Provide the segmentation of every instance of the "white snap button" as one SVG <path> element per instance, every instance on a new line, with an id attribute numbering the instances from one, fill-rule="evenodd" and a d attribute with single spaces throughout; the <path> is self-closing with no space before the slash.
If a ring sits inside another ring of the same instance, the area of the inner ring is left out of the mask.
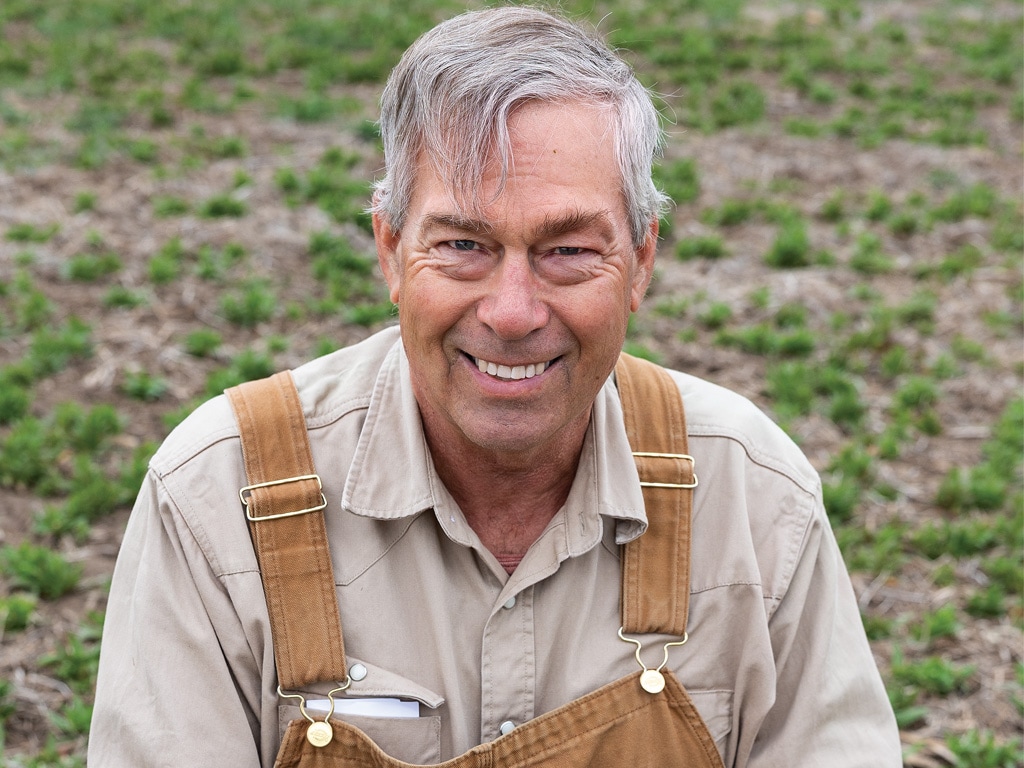
<path id="1" fill-rule="evenodd" d="M 349 669 L 349 677 L 354 681 L 361 681 L 366 678 L 368 672 L 366 667 L 362 664 L 356 663 Z"/>
<path id="2" fill-rule="evenodd" d="M 503 736 L 508 734 L 515 728 L 515 724 L 511 721 L 504 721 L 499 727 L 500 734 Z"/>
<path id="3" fill-rule="evenodd" d="M 507 610 L 512 608 L 516 605 L 516 600 L 515 596 L 512 596 L 503 604 L 503 608 Z"/>

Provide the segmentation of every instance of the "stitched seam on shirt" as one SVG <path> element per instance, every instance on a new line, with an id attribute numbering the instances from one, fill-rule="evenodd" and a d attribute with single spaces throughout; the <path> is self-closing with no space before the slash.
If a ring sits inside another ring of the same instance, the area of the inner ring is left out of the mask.
<path id="1" fill-rule="evenodd" d="M 229 440 L 239 440 L 238 430 L 233 423 L 230 428 L 225 427 L 215 432 L 203 435 L 202 439 L 193 441 L 167 456 L 163 456 L 158 452 L 150 462 L 150 467 L 158 477 L 163 478 L 173 473 L 192 460 L 221 442 Z"/>
<path id="2" fill-rule="evenodd" d="M 168 505 L 173 511 L 172 518 L 177 517 L 186 529 L 205 560 L 207 566 L 219 581 L 222 576 L 221 569 L 218 564 L 213 548 L 204 528 L 200 527 L 196 529 L 192 524 L 192 518 L 184 513 L 184 506 L 179 503 L 162 477 L 157 476 L 154 482 L 166 497 Z M 189 499 L 186 495 L 185 501 L 193 518 L 196 514 L 195 508 L 191 504 Z M 187 558 L 187 554 L 183 552 L 183 556 Z M 177 529 L 178 525 L 173 525 Z"/>
<path id="3" fill-rule="evenodd" d="M 690 590 L 691 596 L 701 594 L 715 590 L 733 587 L 757 587 L 761 593 L 763 599 L 775 601 L 781 601 L 783 596 L 770 593 L 764 590 L 764 586 L 761 582 L 755 581 L 733 581 Z"/>
<path id="4" fill-rule="evenodd" d="M 804 513 L 805 517 L 800 535 L 793 538 L 787 559 L 785 560 L 781 575 L 781 585 L 783 596 L 787 593 L 801 558 L 801 554 L 804 550 L 814 521 L 814 499 L 808 499 L 797 510 Z M 774 611 L 770 611 L 767 618 L 771 619 Z M 781 595 L 778 601 L 781 602 Z"/>
<path id="5" fill-rule="evenodd" d="M 361 569 L 346 580 L 337 579 L 337 575 L 342 572 L 341 568 L 335 565 L 336 580 L 335 587 L 344 587 L 350 585 L 386 556 L 390 550 L 400 542 L 409 532 L 416 521 L 423 517 L 424 513 L 419 513 L 412 517 L 405 518 L 406 527 L 394 540 L 385 547 L 375 556 Z M 389 522 L 400 522 L 398 520 Z"/>
<path id="6" fill-rule="evenodd" d="M 757 465 L 781 475 L 797 486 L 807 494 L 814 495 L 818 489 L 818 483 L 813 481 L 810 486 L 806 483 L 809 478 L 798 476 L 796 468 L 756 449 L 753 445 L 753 441 L 745 433 L 726 429 L 719 425 L 695 424 L 689 423 L 687 429 L 689 437 L 702 438 L 717 438 L 730 440 L 736 443 L 742 448 L 749 459 Z"/>
<path id="7" fill-rule="evenodd" d="M 237 426 L 233 421 L 218 429 L 201 435 L 165 456 L 158 454 L 151 463 L 151 468 L 161 477 L 172 473 L 224 440 L 240 440 Z M 352 398 L 334 407 L 325 414 L 312 416 L 306 420 L 308 430 L 318 430 L 332 425 L 346 416 L 359 410 L 367 410 L 369 403 L 369 396 L 361 396 Z"/>
<path id="8" fill-rule="evenodd" d="M 322 414 L 316 414 L 306 418 L 306 422 L 308 430 L 319 429 L 331 425 L 353 412 L 360 410 L 368 410 L 371 397 L 368 393 L 343 400 Z"/>

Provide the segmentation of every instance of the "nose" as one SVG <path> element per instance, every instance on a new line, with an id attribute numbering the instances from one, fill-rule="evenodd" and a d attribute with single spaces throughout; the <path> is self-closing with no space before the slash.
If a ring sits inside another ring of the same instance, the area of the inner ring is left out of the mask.
<path id="1" fill-rule="evenodd" d="M 542 286 L 532 268 L 528 255 L 523 253 L 518 254 L 506 252 L 503 257 L 488 286 L 486 294 L 477 305 L 477 319 L 491 329 L 499 339 L 510 341 L 524 338 L 532 332 L 547 325 L 550 311 L 540 295 Z"/>

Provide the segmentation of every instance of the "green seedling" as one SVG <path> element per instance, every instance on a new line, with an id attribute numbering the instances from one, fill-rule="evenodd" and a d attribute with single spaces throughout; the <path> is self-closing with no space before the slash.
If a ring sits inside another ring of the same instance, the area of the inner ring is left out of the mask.
<path id="1" fill-rule="evenodd" d="M 208 357 L 215 353 L 222 343 L 222 338 L 220 334 L 212 329 L 206 328 L 201 328 L 189 333 L 186 338 L 184 343 L 185 349 L 189 354 L 198 357 Z"/>
<path id="2" fill-rule="evenodd" d="M 246 215 L 247 209 L 245 202 L 236 198 L 229 194 L 217 194 L 203 201 L 198 208 L 198 213 L 205 218 L 241 217 Z"/>
<path id="3" fill-rule="evenodd" d="M 753 124 L 761 121 L 765 111 L 765 95 L 755 83 L 741 81 L 728 84 L 716 90 L 710 101 L 710 115 L 711 127 L 718 129 L 733 126 Z"/>
<path id="4" fill-rule="evenodd" d="M 275 366 L 272 358 L 267 354 L 250 349 L 246 349 L 234 357 L 228 367 L 220 369 L 211 373 L 207 380 L 205 391 L 210 397 L 219 394 L 225 389 L 248 381 L 267 377 L 275 372 Z"/>
<path id="5" fill-rule="evenodd" d="M 185 199 L 175 196 L 155 196 L 152 202 L 154 215 L 160 218 L 166 218 L 185 215 L 190 212 L 191 208 L 189 204 Z"/>
<path id="6" fill-rule="evenodd" d="M 55 489 L 59 484 L 59 479 L 54 470 L 59 449 L 49 437 L 46 429 L 40 420 L 29 416 L 18 420 L 0 443 L 0 486 L 11 488 L 22 486 L 33 489 L 46 490 Z"/>
<path id="7" fill-rule="evenodd" d="M 112 309 L 129 309 L 145 305 L 148 301 L 145 295 L 140 292 L 132 290 L 124 286 L 119 285 L 115 285 L 108 290 L 103 299 L 103 306 Z"/>
<path id="8" fill-rule="evenodd" d="M 897 320 L 903 324 L 915 327 L 918 331 L 926 335 L 934 332 L 935 322 L 935 313 L 938 302 L 937 296 L 929 291 L 918 291 L 908 302 L 895 308 Z"/>
<path id="9" fill-rule="evenodd" d="M 898 727 L 902 729 L 908 729 L 918 725 L 925 721 L 929 713 L 929 707 L 918 704 L 919 691 L 913 686 L 889 684 L 887 688 L 887 694 L 895 715 Z"/>
<path id="10" fill-rule="evenodd" d="M 676 253 L 677 258 L 685 261 L 698 258 L 709 259 L 718 259 L 727 256 L 728 252 L 720 237 L 711 235 L 684 239 L 677 242 Z"/>
<path id="11" fill-rule="evenodd" d="M 6 230 L 5 238 L 9 241 L 24 243 L 45 243 L 52 239 L 55 234 L 60 230 L 59 225 L 53 224 L 38 228 L 34 225 L 29 223 L 14 224 Z"/>
<path id="12" fill-rule="evenodd" d="M 73 402 L 62 402 L 56 406 L 52 419 L 52 429 L 56 439 L 69 445 L 75 450 L 81 452 L 95 452 L 106 444 L 110 438 L 120 434 L 124 426 L 124 421 L 113 406 L 106 404 L 99 404 L 86 411 L 80 404 Z"/>
<path id="13" fill-rule="evenodd" d="M 133 399 L 150 402 L 158 400 L 166 394 L 169 388 L 168 382 L 161 377 L 153 375 L 146 371 L 129 371 L 125 373 L 122 385 L 122 391 Z"/>
<path id="14" fill-rule="evenodd" d="M 861 274 L 870 275 L 883 274 L 891 271 L 894 266 L 893 260 L 884 253 L 880 239 L 871 233 L 862 233 L 857 239 L 854 250 L 849 262 L 850 267 Z"/>
<path id="15" fill-rule="evenodd" d="M 5 632 L 14 632 L 24 630 L 29 626 L 37 605 L 37 598 L 31 594 L 20 594 L 16 593 L 5 597 L 0 597 L 0 629 Z"/>
<path id="16" fill-rule="evenodd" d="M 919 621 L 911 625 L 910 634 L 917 641 L 929 644 L 940 638 L 955 637 L 961 627 L 955 606 L 951 605 L 946 605 L 922 616 Z"/>
<path id="17" fill-rule="evenodd" d="M 911 534 L 910 541 L 913 547 L 930 559 L 935 559 L 946 554 L 957 558 L 973 556 L 987 552 L 996 546 L 999 542 L 997 530 L 990 522 L 984 519 L 976 519 L 941 523 L 927 522 Z"/>
<path id="18" fill-rule="evenodd" d="M 734 198 L 730 198 L 723 201 L 719 208 L 705 210 L 702 215 L 702 219 L 706 224 L 728 227 L 734 227 L 745 223 L 751 219 L 755 212 L 755 206 L 751 201 Z"/>
<path id="19" fill-rule="evenodd" d="M 85 694 L 94 688 L 99 658 L 99 629 L 94 625 L 85 624 L 73 634 L 66 637 L 64 643 L 53 652 L 43 655 L 39 660 L 40 666 L 49 667 L 58 678 L 69 684 L 75 692 Z"/>
<path id="20" fill-rule="evenodd" d="M 672 162 L 664 162 L 655 166 L 653 175 L 656 185 L 661 189 L 678 205 L 689 203 L 696 201 L 700 194 L 700 186 L 699 173 L 695 159 L 684 159 Z"/>
<path id="21" fill-rule="evenodd" d="M 720 331 L 715 340 L 717 344 L 735 347 L 752 354 L 769 356 L 774 355 L 805 357 L 813 352 L 815 345 L 815 334 L 807 328 L 801 328 L 788 332 L 780 332 L 767 323 L 763 323 L 745 328 Z"/>
<path id="22" fill-rule="evenodd" d="M 925 692 L 944 697 L 956 692 L 967 692 L 974 676 L 975 667 L 968 665 L 959 665 L 938 656 L 930 656 L 918 661 L 903 661 L 902 654 L 894 653 L 891 668 L 893 679 L 903 685 L 914 686 Z"/>
<path id="23" fill-rule="evenodd" d="M 98 254 L 85 253 L 72 256 L 66 266 L 66 276 L 69 280 L 84 282 L 94 282 L 100 279 L 116 273 L 121 270 L 123 265 L 119 256 L 113 253 L 102 253 Z"/>
<path id="24" fill-rule="evenodd" d="M 996 210 L 998 199 L 996 192 L 989 186 L 984 184 L 978 184 L 966 189 L 957 191 L 931 212 L 932 219 L 943 222 L 958 222 L 970 217 L 981 218 L 990 218 Z"/>
<path id="25" fill-rule="evenodd" d="M 5 425 L 17 421 L 27 413 L 32 401 L 32 396 L 27 386 L 12 380 L 6 376 L 4 371 L 0 371 L 0 425 Z"/>
<path id="26" fill-rule="evenodd" d="M 1020 739 L 1014 739 L 1007 742 L 999 743 L 991 731 L 972 729 L 964 734 L 947 736 L 946 743 L 957 760 L 957 768 L 1017 768 L 1024 763 L 1024 753 Z"/>
<path id="27" fill-rule="evenodd" d="M 96 205 L 97 199 L 96 193 L 89 191 L 84 191 L 76 193 L 73 205 L 73 210 L 76 214 L 94 210 Z"/>
<path id="28" fill-rule="evenodd" d="M 670 297 L 659 300 L 653 307 L 654 313 L 663 317 L 680 319 L 684 317 L 689 309 L 690 303 L 686 298 L 674 298 Z"/>
<path id="29" fill-rule="evenodd" d="M 93 706 L 78 696 L 75 696 L 56 713 L 51 713 L 51 721 L 60 733 L 68 737 L 84 736 L 88 734 L 92 718 Z"/>
<path id="30" fill-rule="evenodd" d="M 722 327 L 732 318 L 733 312 L 731 307 L 727 304 L 723 302 L 714 302 L 707 307 L 698 317 L 699 322 L 709 329 L 717 329 Z"/>
<path id="31" fill-rule="evenodd" d="M 162 285 L 177 279 L 181 274 L 186 253 L 179 238 L 175 237 L 163 245 L 158 252 L 151 257 L 147 266 L 149 278 L 155 285 Z"/>
<path id="32" fill-rule="evenodd" d="M 783 223 L 779 232 L 765 257 L 766 263 L 770 266 L 778 268 L 796 268 L 809 266 L 811 262 L 811 246 L 805 222 L 800 217 L 792 217 Z"/>
<path id="33" fill-rule="evenodd" d="M 346 319 L 356 325 L 367 327 L 389 320 L 397 316 L 397 307 L 388 300 L 374 303 L 363 303 L 352 306 L 346 313 Z"/>
<path id="34" fill-rule="evenodd" d="M 263 280 L 254 279 L 248 281 L 238 289 L 223 295 L 220 302 L 221 311 L 226 319 L 233 324 L 243 327 L 251 328 L 272 318 L 277 310 L 277 295 L 268 282 Z"/>
<path id="35" fill-rule="evenodd" d="M 81 573 L 81 567 L 67 562 L 60 554 L 25 541 L 19 546 L 7 545 L 0 547 L 0 573 L 8 577 L 13 585 L 25 590 L 46 600 L 54 600 L 73 590 L 78 584 Z"/>
<path id="36" fill-rule="evenodd" d="M 997 618 L 1005 615 L 1005 607 L 1006 593 L 1002 585 L 997 582 L 990 585 L 982 590 L 975 591 L 968 599 L 966 607 L 967 613 L 977 618 Z"/>

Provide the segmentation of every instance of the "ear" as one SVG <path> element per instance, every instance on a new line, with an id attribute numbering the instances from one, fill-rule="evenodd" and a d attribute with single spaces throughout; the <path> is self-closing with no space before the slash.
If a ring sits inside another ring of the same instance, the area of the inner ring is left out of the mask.
<path id="1" fill-rule="evenodd" d="M 400 241 L 400 232 L 395 232 L 391 227 L 385 216 L 376 212 L 372 216 L 372 224 L 379 264 L 389 288 L 389 297 L 392 303 L 398 304 L 400 295 L 400 271 L 398 248 Z"/>
<path id="2" fill-rule="evenodd" d="M 630 311 L 635 312 L 639 309 L 653 275 L 656 251 L 658 242 L 659 220 L 656 218 L 652 218 L 643 244 L 635 249 L 635 267 L 632 280 L 631 293 Z"/>

